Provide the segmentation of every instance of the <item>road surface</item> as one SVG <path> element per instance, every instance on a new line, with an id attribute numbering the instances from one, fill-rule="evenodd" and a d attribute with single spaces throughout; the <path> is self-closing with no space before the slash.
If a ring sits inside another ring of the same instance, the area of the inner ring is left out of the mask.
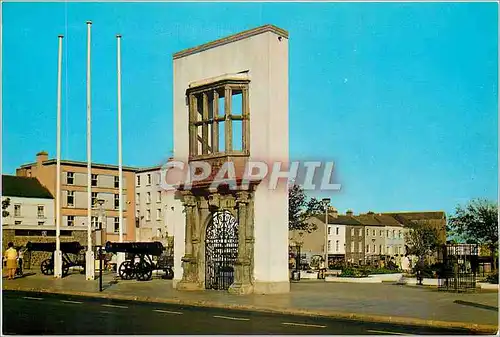
<path id="1" fill-rule="evenodd" d="M 3 291 L 3 334 L 93 334 L 232 334 L 292 334 L 303 335 L 332 334 L 336 335 L 349 334 L 390 335 L 415 334 L 469 334 L 465 331 L 448 330 L 343 320 L 241 311 L 128 301 L 120 301 L 94 298 L 24 292 Z"/>

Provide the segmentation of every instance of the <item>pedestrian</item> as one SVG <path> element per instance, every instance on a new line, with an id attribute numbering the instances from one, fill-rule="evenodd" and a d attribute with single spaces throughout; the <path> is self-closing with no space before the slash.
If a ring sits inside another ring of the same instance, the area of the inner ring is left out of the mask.
<path id="1" fill-rule="evenodd" d="M 23 257 L 25 249 L 26 248 L 22 247 L 19 249 L 18 258 L 18 267 L 17 274 L 21 276 L 23 275 Z"/>
<path id="2" fill-rule="evenodd" d="M 5 252 L 4 255 L 7 261 L 6 267 L 7 269 L 7 275 L 9 280 L 10 280 L 14 279 L 16 270 L 17 268 L 17 262 L 18 254 L 14 246 L 13 242 L 9 242 L 8 244 L 8 248 Z"/>

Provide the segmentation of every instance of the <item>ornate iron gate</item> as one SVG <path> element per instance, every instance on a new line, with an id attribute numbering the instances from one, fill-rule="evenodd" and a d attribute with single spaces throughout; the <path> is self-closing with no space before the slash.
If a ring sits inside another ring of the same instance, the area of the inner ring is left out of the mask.
<path id="1" fill-rule="evenodd" d="M 205 241 L 205 285 L 206 289 L 227 290 L 234 280 L 234 264 L 237 258 L 238 250 L 238 223 L 235 217 L 228 211 L 218 211 L 213 214 L 211 221 L 207 227 Z"/>
<path id="2" fill-rule="evenodd" d="M 448 244 L 442 246 L 438 252 L 439 267 L 438 274 L 438 289 L 440 290 L 461 292 L 474 291 L 476 287 L 476 276 L 478 264 L 478 250 L 477 245 L 469 244 Z"/>

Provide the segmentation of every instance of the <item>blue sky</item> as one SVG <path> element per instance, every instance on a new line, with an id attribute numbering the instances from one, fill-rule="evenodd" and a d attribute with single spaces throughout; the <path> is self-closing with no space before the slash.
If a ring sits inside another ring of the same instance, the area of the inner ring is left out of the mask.
<path id="1" fill-rule="evenodd" d="M 333 205 L 343 212 L 350 207 L 355 213 L 369 211 L 438 210 L 453 211 L 455 205 L 477 196 L 497 200 L 498 170 L 498 63 L 497 3 L 149 3 L 3 3 L 3 91 L 2 168 L 4 173 L 13 174 L 19 165 L 33 161 L 37 151 L 48 150 L 50 157 L 55 157 L 57 34 L 64 33 L 63 111 L 62 153 L 63 159 L 86 160 L 86 20 L 92 20 L 93 46 L 92 52 L 93 158 L 96 162 L 116 164 L 116 33 L 122 33 L 123 113 L 123 159 L 126 166 L 149 166 L 161 163 L 171 155 L 172 143 L 172 54 L 177 51 L 261 25 L 271 23 L 289 31 L 290 97 L 290 153 L 293 158 L 336 161 L 336 182 L 342 184 L 342 191 L 313 195 L 318 197 L 331 196 Z"/>

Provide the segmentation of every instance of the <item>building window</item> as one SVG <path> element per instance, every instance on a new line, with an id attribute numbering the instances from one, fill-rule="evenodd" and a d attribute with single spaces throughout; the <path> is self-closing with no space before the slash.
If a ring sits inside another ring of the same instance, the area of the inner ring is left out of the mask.
<path id="1" fill-rule="evenodd" d="M 67 179 L 66 181 L 67 185 L 73 185 L 74 183 L 74 173 L 72 172 L 67 172 L 67 176 L 66 174 Z"/>
<path id="2" fill-rule="evenodd" d="M 354 251 L 354 246 L 355 244 L 353 240 L 351 243 L 351 248 L 350 246 L 351 250 L 351 253 L 355 252 Z"/>
<path id="3" fill-rule="evenodd" d="M 384 231 L 382 230 L 380 230 L 380 237 L 384 237 L 383 236 Z"/>
<path id="4" fill-rule="evenodd" d="M 366 253 L 369 253 L 369 245 L 366 245 Z"/>
<path id="5" fill-rule="evenodd" d="M 74 206 L 74 191 L 67 191 L 67 206 Z"/>
<path id="6" fill-rule="evenodd" d="M 363 234 L 363 230 L 361 227 L 359 230 L 359 235 L 361 238 Z"/>
<path id="7" fill-rule="evenodd" d="M 38 205 L 37 210 L 37 214 L 38 218 L 43 218 L 44 216 L 44 206 L 42 205 Z"/>
<path id="8" fill-rule="evenodd" d="M 328 226 L 328 235 L 331 235 L 331 228 L 332 227 Z"/>
<path id="9" fill-rule="evenodd" d="M 331 249 L 331 240 L 328 240 L 328 244 L 327 249 L 329 252 Z"/>
<path id="10" fill-rule="evenodd" d="M 44 224 L 44 222 L 42 221 L 38 221 L 38 225 L 41 226 L 45 225 Z"/>
<path id="11" fill-rule="evenodd" d="M 115 217 L 114 220 L 114 233 L 119 233 L 120 224 L 119 223 L 119 217 Z"/>
<path id="12" fill-rule="evenodd" d="M 114 194 L 114 205 L 115 209 L 119 209 L 120 204 L 119 200 L 120 202 L 119 198 L 119 194 Z"/>
<path id="13" fill-rule="evenodd" d="M 21 215 L 21 206 L 20 204 L 16 204 L 15 206 L 14 204 L 14 216 L 16 217 L 20 217 Z"/>
<path id="14" fill-rule="evenodd" d="M 336 235 L 339 235 L 339 227 L 336 227 Z"/>
<path id="15" fill-rule="evenodd" d="M 354 236 L 354 228 L 351 228 L 351 237 Z"/>
<path id="16" fill-rule="evenodd" d="M 376 253 L 376 245 L 373 245 L 373 253 Z"/>
<path id="17" fill-rule="evenodd" d="M 157 191 L 157 203 L 160 203 L 161 201 L 161 191 Z"/>
<path id="18" fill-rule="evenodd" d="M 339 249 L 339 240 L 336 240 L 336 250 L 338 253 Z"/>
<path id="19" fill-rule="evenodd" d="M 138 174 L 137 179 L 137 186 L 140 186 L 140 177 Z"/>
<path id="20" fill-rule="evenodd" d="M 15 221 L 15 225 L 21 225 L 22 223 L 22 221 Z"/>
<path id="21" fill-rule="evenodd" d="M 96 216 L 92 216 L 91 219 L 91 224 L 92 228 L 96 229 L 100 229 L 100 227 L 98 223 L 98 217 Z"/>
<path id="22" fill-rule="evenodd" d="M 366 236 L 369 236 L 369 229 L 366 229 Z"/>
<path id="23" fill-rule="evenodd" d="M 70 215 L 68 216 L 67 217 L 67 226 L 74 226 L 74 216 Z"/>
<path id="24" fill-rule="evenodd" d="M 161 218 L 161 208 L 158 208 L 157 211 L 157 220 L 160 220 Z"/>
<path id="25" fill-rule="evenodd" d="M 379 253 L 382 254 L 383 254 L 383 247 L 381 244 L 379 247 Z"/>
<path id="26" fill-rule="evenodd" d="M 151 211 L 148 209 L 146 213 L 146 220 L 149 221 L 151 220 Z"/>
<path id="27" fill-rule="evenodd" d="M 358 252 L 361 253 L 362 253 L 362 242 L 358 242 Z"/>
<path id="28" fill-rule="evenodd" d="M 118 176 L 114 176 L 114 188 L 119 188 L 119 178 Z"/>
<path id="29" fill-rule="evenodd" d="M 394 229 L 392 232 L 392 238 L 394 238 L 395 240 L 396 236 L 396 232 Z"/>
<path id="30" fill-rule="evenodd" d="M 97 201 L 98 193 L 96 192 L 91 192 L 91 204 L 95 206 L 97 206 Z"/>
<path id="31" fill-rule="evenodd" d="M 233 80 L 223 80 L 214 83 L 201 89 L 197 87 L 188 90 L 187 95 L 189 110 L 189 157 L 227 153 L 248 153 L 249 137 L 249 80 Z"/>
<path id="32" fill-rule="evenodd" d="M 151 194 L 152 193 L 148 192 L 146 194 L 146 203 L 149 203 L 147 204 L 151 203 Z"/>
<path id="33" fill-rule="evenodd" d="M 139 204 L 140 202 L 140 193 L 136 193 L 136 204 Z"/>
<path id="34" fill-rule="evenodd" d="M 96 187 L 97 185 L 97 181 L 98 179 L 97 174 L 91 174 L 91 186 Z"/>
<path id="35" fill-rule="evenodd" d="M 400 229 L 399 233 L 399 237 L 401 240 L 402 236 L 402 232 Z"/>
<path id="36" fill-rule="evenodd" d="M 376 230 L 373 230 L 373 235 L 375 238 L 376 234 Z"/>
<path id="37" fill-rule="evenodd" d="M 147 174 L 147 185 L 151 185 L 151 174 Z"/>
<path id="38" fill-rule="evenodd" d="M 387 238 L 390 238 L 390 232 L 391 231 L 387 230 Z"/>

